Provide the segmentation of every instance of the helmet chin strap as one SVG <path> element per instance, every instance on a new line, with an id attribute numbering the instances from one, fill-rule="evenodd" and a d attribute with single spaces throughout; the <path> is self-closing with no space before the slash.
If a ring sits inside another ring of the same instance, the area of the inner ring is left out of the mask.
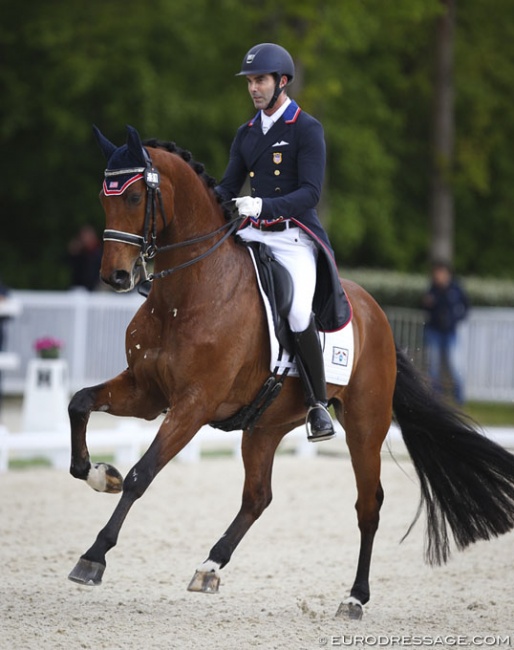
<path id="1" fill-rule="evenodd" d="M 274 93 L 270 101 L 267 106 L 264 110 L 268 110 L 272 108 L 275 104 L 277 100 L 280 95 L 285 89 L 286 86 L 281 87 L 280 85 L 281 77 L 277 75 L 277 79 L 276 81 Z"/>

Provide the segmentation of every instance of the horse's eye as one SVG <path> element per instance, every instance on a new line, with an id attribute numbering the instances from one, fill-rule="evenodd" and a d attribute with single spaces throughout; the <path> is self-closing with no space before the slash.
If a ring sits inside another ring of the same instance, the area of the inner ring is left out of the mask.
<path id="1" fill-rule="evenodd" d="M 142 199 L 142 195 L 141 193 L 133 192 L 135 193 L 131 193 L 126 196 L 126 201 L 128 205 L 135 206 L 141 203 Z"/>

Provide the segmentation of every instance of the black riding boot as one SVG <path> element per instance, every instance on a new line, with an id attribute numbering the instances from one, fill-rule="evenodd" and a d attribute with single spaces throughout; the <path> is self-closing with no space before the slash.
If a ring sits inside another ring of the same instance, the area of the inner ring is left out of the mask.
<path id="1" fill-rule="evenodd" d="M 335 434 L 331 417 L 327 410 L 328 405 L 323 356 L 314 319 L 312 316 L 309 326 L 305 331 L 293 333 L 295 346 L 295 354 L 299 373 L 303 383 L 307 403 L 310 408 L 307 417 L 310 428 L 308 432 L 308 440 L 314 442 L 331 439 Z"/>

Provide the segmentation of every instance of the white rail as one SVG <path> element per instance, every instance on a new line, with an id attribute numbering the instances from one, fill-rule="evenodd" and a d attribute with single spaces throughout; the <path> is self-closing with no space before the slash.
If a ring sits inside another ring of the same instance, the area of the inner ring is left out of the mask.
<path id="1" fill-rule="evenodd" d="M 62 430 L 57 432 L 11 433 L 4 427 L 0 425 L 0 473 L 9 470 L 9 462 L 15 459 L 42 458 L 49 462 L 56 469 L 67 470 L 70 462 L 70 446 L 69 433 Z M 120 468 L 129 468 L 140 458 L 151 442 L 157 430 L 157 423 L 151 427 L 129 420 L 121 421 L 114 429 L 94 429 L 87 432 L 87 443 L 93 459 L 99 455 L 112 455 L 114 464 Z M 198 462 L 206 454 L 228 453 L 236 457 L 240 456 L 241 432 L 237 431 L 229 433 L 219 431 L 205 425 L 176 458 L 177 461 L 193 463 Z M 319 453 L 344 454 L 348 452 L 344 439 L 345 434 L 339 423 L 335 422 L 336 438 L 331 441 L 319 443 L 307 442 L 305 430 L 302 426 L 288 433 L 278 450 L 295 454 L 299 457 L 312 457 Z M 485 431 L 485 435 L 507 448 L 514 449 L 514 428 L 491 427 Z M 393 424 L 389 432 L 382 453 L 394 452 L 396 456 L 406 453 L 398 427 Z"/>
<path id="2" fill-rule="evenodd" d="M 43 292 L 21 291 L 12 292 L 14 298 L 21 306 L 21 313 L 7 322 L 6 333 L 7 342 L 5 352 L 16 356 L 19 362 L 19 367 L 3 372 L 2 390 L 7 394 L 23 394 L 28 361 L 34 357 L 33 343 L 39 337 L 49 335 L 64 341 L 63 357 L 68 361 L 71 391 L 101 382 L 118 374 L 126 365 L 124 348 L 125 330 L 133 315 L 144 299 L 137 294 L 120 295 L 109 292 L 90 293 L 77 290 L 68 292 Z M 510 402 L 514 400 L 514 309 L 474 308 L 462 328 L 460 355 L 467 399 Z M 386 310 L 398 344 L 406 349 L 418 365 L 423 360 L 423 311 L 392 308 Z"/>
<path id="3" fill-rule="evenodd" d="M 11 433 L 0 424 L 0 473 L 8 470 L 10 461 L 17 459 L 29 459 L 42 458 L 58 469 L 68 469 L 70 461 L 70 435 L 66 430 Z M 158 423 L 140 425 L 137 421 L 120 419 L 118 425 L 108 429 L 92 429 L 87 432 L 87 443 L 93 459 L 99 455 L 113 455 L 115 465 L 128 468 L 135 463 L 149 446 L 157 431 Z M 198 462 L 205 453 L 227 454 L 240 456 L 241 431 L 226 433 L 205 425 L 176 458 L 180 462 Z M 314 444 L 307 441 L 305 428 L 300 427 L 288 434 L 281 447 L 301 457 L 310 457 L 322 450 L 322 443 Z M 339 439 L 345 435 L 340 426 L 336 424 Z M 335 444 L 342 448 L 342 440 L 336 440 Z"/>

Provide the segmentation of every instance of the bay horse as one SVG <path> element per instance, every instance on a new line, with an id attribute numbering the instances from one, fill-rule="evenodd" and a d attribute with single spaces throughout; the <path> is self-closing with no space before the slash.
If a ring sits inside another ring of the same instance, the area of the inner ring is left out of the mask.
<path id="1" fill-rule="evenodd" d="M 151 290 L 126 330 L 127 369 L 105 383 L 82 389 L 73 396 L 69 405 L 71 432 L 71 474 L 97 490 L 122 494 L 110 519 L 69 575 L 71 580 L 84 585 L 100 585 L 106 565 L 106 553 L 116 545 L 120 529 L 134 502 L 142 496 L 156 475 L 185 447 L 203 425 L 226 420 L 252 402 L 269 375 L 269 335 L 250 254 L 232 235 L 239 223 L 229 220 L 213 189 L 214 182 L 188 153 L 172 144 L 155 140 L 142 143 L 136 130 L 128 126 L 127 144 L 117 148 L 96 129 L 97 138 L 109 163 L 100 197 L 106 217 L 105 243 L 101 268 L 101 279 L 117 291 L 129 291 L 146 272 L 146 260 L 154 256 Z M 355 351 L 351 377 L 347 387 L 328 385 L 330 402 L 345 431 L 357 488 L 356 506 L 360 543 L 355 579 L 349 594 L 340 604 L 336 614 L 359 619 L 370 597 L 369 578 L 372 549 L 384 495 L 380 477 L 382 445 L 394 415 L 418 475 L 427 521 L 426 561 L 444 563 L 450 555 L 450 531 L 459 550 L 476 541 L 505 533 L 514 527 L 514 456 L 482 435 L 462 414 L 432 394 L 411 361 L 396 347 L 387 318 L 375 300 L 356 283 L 341 280 L 352 307 Z M 249 529 L 272 500 L 272 466 L 277 447 L 286 434 L 303 423 L 307 409 L 299 379 L 287 377 L 276 399 L 242 435 L 242 456 L 245 472 L 241 508 L 230 525 L 197 569 L 188 589 L 213 594 L 219 589 L 220 573 Z M 110 464 L 91 462 L 86 442 L 87 419 L 94 410 L 151 420 L 166 412 L 152 444 L 124 478 Z"/>

